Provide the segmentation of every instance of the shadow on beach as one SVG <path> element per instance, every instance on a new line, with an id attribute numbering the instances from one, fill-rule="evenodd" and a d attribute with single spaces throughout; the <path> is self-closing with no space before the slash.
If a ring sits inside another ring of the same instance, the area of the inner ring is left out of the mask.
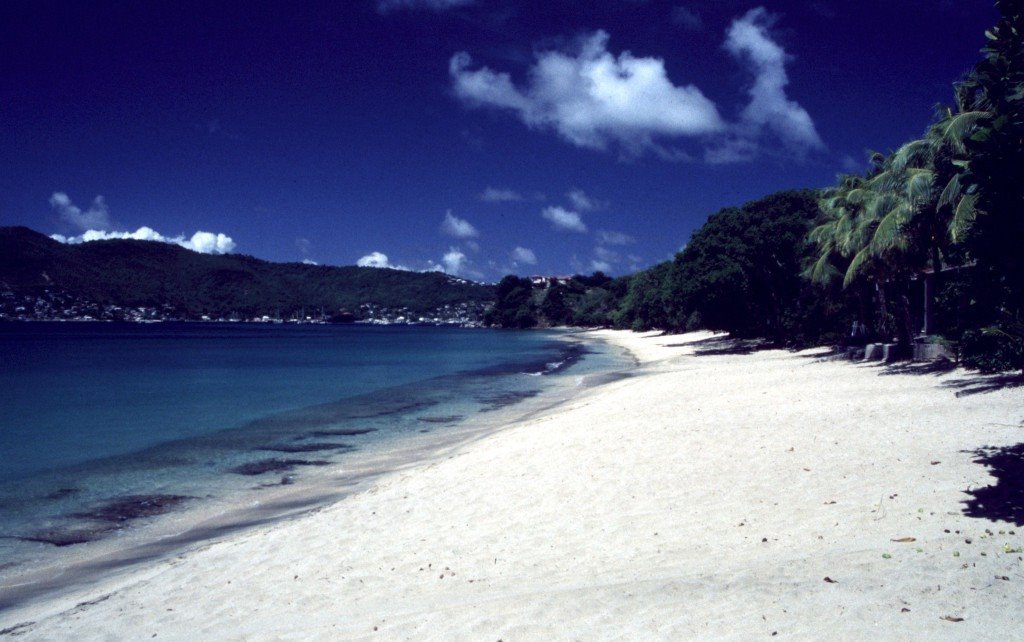
<path id="1" fill-rule="evenodd" d="M 712 337 L 687 343 L 668 344 L 664 347 L 691 347 L 695 349 L 694 356 L 703 356 L 749 355 L 762 350 L 775 349 L 779 347 L 776 343 L 765 339 L 743 339 L 724 336 L 720 337 Z"/>
<path id="2" fill-rule="evenodd" d="M 905 375 L 930 375 L 939 376 L 950 372 L 956 369 L 957 365 L 953 362 L 947 359 L 938 359 L 933 361 L 915 362 L 903 362 L 891 364 L 879 364 L 883 368 L 879 376 Z"/>
<path id="3" fill-rule="evenodd" d="M 1024 526 L 1024 442 L 1013 446 L 997 447 L 984 447 L 968 452 L 975 456 L 974 462 L 986 466 L 996 479 L 994 484 L 986 487 L 965 491 L 971 498 L 964 501 L 964 514 L 970 517 L 999 521 L 1013 522 L 1016 526 Z"/>
<path id="4" fill-rule="evenodd" d="M 976 374 L 943 382 L 944 387 L 956 389 L 956 397 L 992 392 L 1003 389 L 1024 386 L 1024 378 L 1019 374 L 1006 374 L 986 375 Z"/>

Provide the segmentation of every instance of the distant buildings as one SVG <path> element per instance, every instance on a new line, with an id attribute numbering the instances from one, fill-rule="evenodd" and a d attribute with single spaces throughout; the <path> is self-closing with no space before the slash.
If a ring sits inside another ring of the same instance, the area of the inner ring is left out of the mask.
<path id="1" fill-rule="evenodd" d="M 190 315 L 169 305 L 132 307 L 92 301 L 61 291 L 46 288 L 35 293 L 16 293 L 9 290 L 0 292 L 0 321 L 110 321 L 148 323 L 166 321 L 232 322 L 241 323 L 296 323 L 317 324 L 340 322 L 385 325 L 431 325 L 461 327 L 483 327 L 482 319 L 492 303 L 468 302 L 447 305 L 422 313 L 416 313 L 406 307 L 391 308 L 372 303 L 362 303 L 357 312 L 347 312 L 330 317 L 323 313 L 307 314 L 305 309 L 291 313 L 244 315 L 236 313 L 221 315 L 207 313 Z"/>
<path id="2" fill-rule="evenodd" d="M 550 276 L 537 275 L 527 277 L 531 282 L 535 288 L 547 289 L 553 285 L 558 284 L 565 285 L 574 277 L 570 276 Z"/>

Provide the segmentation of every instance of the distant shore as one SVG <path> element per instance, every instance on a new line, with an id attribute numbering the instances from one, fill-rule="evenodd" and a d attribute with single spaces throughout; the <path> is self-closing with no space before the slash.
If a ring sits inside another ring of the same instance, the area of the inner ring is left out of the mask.
<path id="1" fill-rule="evenodd" d="M 1006 479 L 1020 473 L 1024 434 L 1024 387 L 958 370 L 832 361 L 825 349 L 794 353 L 777 350 L 748 353 L 709 333 L 669 336 L 600 330 L 591 334 L 629 350 L 641 364 L 635 375 L 585 391 L 566 403 L 457 448 L 446 456 L 379 477 L 369 488 L 308 516 L 247 532 L 165 562 L 130 569 L 97 585 L 0 614 L 0 629 L 35 640 L 67 637 L 166 638 L 552 639 L 740 637 L 1009 639 L 1018 634 L 1024 591 L 1024 532 L 1019 489 L 1006 489 Z"/>

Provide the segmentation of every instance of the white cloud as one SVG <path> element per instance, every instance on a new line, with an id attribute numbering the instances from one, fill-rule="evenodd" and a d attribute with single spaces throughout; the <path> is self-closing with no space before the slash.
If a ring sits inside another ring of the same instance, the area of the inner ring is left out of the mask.
<path id="1" fill-rule="evenodd" d="M 380 12 L 384 13 L 395 10 L 408 9 L 428 9 L 436 11 L 441 11 L 467 5 L 473 4 L 476 0 L 377 0 L 377 7 Z"/>
<path id="2" fill-rule="evenodd" d="M 542 212 L 542 216 L 553 224 L 554 228 L 559 230 L 583 233 L 587 232 L 587 227 L 582 221 L 580 216 L 577 212 L 571 211 L 559 206 L 548 206 Z"/>
<path id="3" fill-rule="evenodd" d="M 612 267 L 609 263 L 604 261 L 595 259 L 590 262 L 590 266 L 591 270 L 596 271 L 604 272 L 606 273 L 611 271 Z"/>
<path id="4" fill-rule="evenodd" d="M 467 104 L 490 106 L 514 111 L 526 125 L 540 129 L 553 129 L 571 143 L 584 148 L 604 149 L 615 143 L 632 155 L 656 147 L 655 138 L 704 135 L 722 130 L 725 126 L 714 104 L 692 85 L 676 86 L 668 79 L 663 60 L 651 57 L 635 57 L 627 51 L 615 57 L 607 50 L 608 34 L 602 30 L 583 38 L 574 52 L 546 51 L 536 53 L 536 64 L 531 68 L 527 87 L 516 87 L 507 73 L 495 72 L 488 68 L 470 69 L 472 61 L 468 53 L 460 51 L 451 58 L 449 68 L 456 95 Z"/>
<path id="5" fill-rule="evenodd" d="M 466 255 L 456 248 L 453 247 L 443 256 L 442 261 L 446 273 L 451 274 L 459 274 L 463 269 L 466 263 L 467 259 Z"/>
<path id="6" fill-rule="evenodd" d="M 357 260 L 356 265 L 360 267 L 384 268 L 408 271 L 408 268 L 400 265 L 392 265 L 389 260 L 388 256 L 379 251 L 375 251 L 363 256 Z"/>
<path id="7" fill-rule="evenodd" d="M 480 196 L 480 199 L 485 202 L 497 203 L 498 202 L 510 202 L 522 200 L 522 195 L 517 192 L 510 189 L 504 189 L 487 187 Z"/>
<path id="8" fill-rule="evenodd" d="M 627 234 L 620 232 L 604 230 L 597 231 L 597 239 L 599 243 L 606 245 L 627 245 L 635 243 L 635 238 Z"/>
<path id="9" fill-rule="evenodd" d="M 442 232 L 450 236 L 461 239 L 473 238 L 480 235 L 473 225 L 466 220 L 456 217 L 449 211 L 447 211 L 441 225 Z"/>
<path id="10" fill-rule="evenodd" d="M 55 234 L 50 237 L 62 243 L 76 244 L 101 240 L 127 239 L 160 242 L 177 245 L 199 253 L 210 254 L 227 254 L 232 252 L 236 246 L 235 242 L 229 237 L 221 233 L 216 234 L 203 231 L 196 231 L 189 239 L 182 235 L 174 237 L 167 237 L 144 225 L 134 232 L 110 232 L 99 230 L 89 230 L 78 236 L 67 237 Z"/>
<path id="11" fill-rule="evenodd" d="M 569 200 L 575 208 L 581 211 L 591 211 L 604 208 L 607 204 L 592 198 L 586 194 L 582 189 L 574 189 L 569 191 L 566 195 Z"/>
<path id="12" fill-rule="evenodd" d="M 514 262 L 530 265 L 535 265 L 537 261 L 535 253 L 531 249 L 519 246 L 518 246 L 513 249 L 511 255 Z"/>
<path id="13" fill-rule="evenodd" d="M 302 264 L 313 266 L 317 266 L 320 264 L 319 263 L 313 260 L 307 258 L 302 260 Z"/>
<path id="14" fill-rule="evenodd" d="M 595 257 L 604 262 L 611 263 L 618 262 L 621 258 L 618 253 L 601 246 L 597 246 L 594 250 Z"/>
<path id="15" fill-rule="evenodd" d="M 823 144 L 807 111 L 797 103 L 786 98 L 785 88 L 789 81 L 785 67 L 788 56 L 781 46 L 771 39 L 768 32 L 776 20 L 762 6 L 751 10 L 741 18 L 734 20 L 727 33 L 725 48 L 736 58 L 745 62 L 755 77 L 754 83 L 749 90 L 750 102 L 741 113 L 741 120 L 753 129 L 767 128 L 792 148 L 801 151 L 824 148 Z"/>
<path id="16" fill-rule="evenodd" d="M 50 206 L 60 215 L 61 219 L 79 229 L 84 231 L 89 230 L 106 230 L 111 226 L 111 222 L 108 209 L 103 197 L 98 195 L 87 210 L 83 212 L 80 208 L 74 205 L 65 192 L 54 192 L 49 199 Z"/>
<path id="17" fill-rule="evenodd" d="M 704 161 L 710 164 L 725 164 L 751 161 L 759 154 L 759 144 L 754 140 L 738 136 L 734 136 L 723 140 L 705 150 Z"/>
<path id="18" fill-rule="evenodd" d="M 717 106 L 694 85 L 676 85 L 668 78 L 663 60 L 652 57 L 635 57 L 627 51 L 615 56 L 607 50 L 608 34 L 600 30 L 581 39 L 573 51 L 539 51 L 525 83 L 517 85 L 509 74 L 482 67 L 474 69 L 469 53 L 459 52 L 450 59 L 449 68 L 455 95 L 466 104 L 513 111 L 527 127 L 555 131 L 564 139 L 580 147 L 601 150 L 616 146 L 626 158 L 650 151 L 668 161 L 687 162 L 696 160 L 689 151 L 663 143 L 684 138 L 699 139 L 707 164 L 753 161 L 767 146 L 764 139 L 769 136 L 797 157 L 825 147 L 807 110 L 787 96 L 785 89 L 789 82 L 785 66 L 790 57 L 769 33 L 776 19 L 763 8 L 755 8 L 731 23 L 723 47 L 753 75 L 748 101 L 733 123 L 721 119 Z M 674 19 L 691 28 L 700 27 L 700 17 L 687 7 L 677 6 L 673 12 Z"/>

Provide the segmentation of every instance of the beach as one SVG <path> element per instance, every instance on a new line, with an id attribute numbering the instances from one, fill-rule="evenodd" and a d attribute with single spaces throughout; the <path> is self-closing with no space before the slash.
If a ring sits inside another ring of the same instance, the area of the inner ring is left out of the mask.
<path id="1" fill-rule="evenodd" d="M 985 490 L 1024 468 L 1017 445 L 1024 441 L 1024 388 L 1009 380 L 956 370 L 833 359 L 826 349 L 748 351 L 708 332 L 679 335 L 602 331 L 588 334 L 631 351 L 639 364 L 632 376 L 582 391 L 568 401 L 418 464 L 379 477 L 367 489 L 307 515 L 249 530 L 160 561 L 126 568 L 87 588 L 70 590 L 0 614 L 0 630 L 23 639 L 461 639 L 474 640 L 754 638 L 836 639 L 1009 639 L 1019 635 L 1024 589 L 1024 507 L 1019 486 L 1003 495 Z"/>

